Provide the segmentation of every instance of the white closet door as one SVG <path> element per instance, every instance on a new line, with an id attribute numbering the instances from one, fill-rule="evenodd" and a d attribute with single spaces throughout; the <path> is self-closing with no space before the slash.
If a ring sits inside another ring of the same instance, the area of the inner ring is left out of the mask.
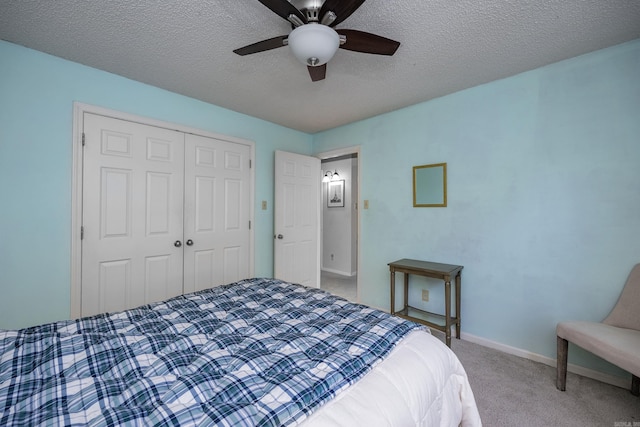
<path id="1" fill-rule="evenodd" d="M 82 281 L 81 316 L 121 310 L 183 294 L 183 205 L 184 173 L 184 133 L 86 113 L 84 119 L 83 202 Z"/>
<path id="2" fill-rule="evenodd" d="M 185 140 L 185 210 L 184 237 L 186 245 L 184 254 L 185 270 L 185 293 L 204 289 L 240 280 L 249 277 L 250 219 L 250 146 L 195 135 L 187 134 Z"/>

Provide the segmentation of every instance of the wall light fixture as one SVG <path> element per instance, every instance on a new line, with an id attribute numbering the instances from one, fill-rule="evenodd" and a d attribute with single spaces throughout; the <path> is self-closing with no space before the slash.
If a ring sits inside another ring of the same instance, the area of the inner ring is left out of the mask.
<path id="1" fill-rule="evenodd" d="M 339 180 L 340 178 L 339 174 L 338 173 L 336 169 L 333 173 L 331 171 L 327 171 L 324 175 L 322 181 L 324 183 L 332 181 Z"/>

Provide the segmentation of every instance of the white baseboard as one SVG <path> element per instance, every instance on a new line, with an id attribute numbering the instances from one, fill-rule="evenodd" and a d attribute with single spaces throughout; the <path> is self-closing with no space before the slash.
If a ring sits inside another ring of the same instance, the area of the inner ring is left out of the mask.
<path id="1" fill-rule="evenodd" d="M 461 339 L 510 354 L 545 364 L 556 368 L 556 359 L 531 352 L 473 335 L 467 333 L 461 332 Z M 570 372 L 599 381 L 626 389 L 630 388 L 630 381 L 620 377 L 604 373 L 569 363 L 567 367 L 568 372 Z"/>
<path id="2" fill-rule="evenodd" d="M 353 275 L 348 272 L 332 269 L 322 267 L 324 268 L 321 268 L 322 271 L 331 273 L 336 274 L 342 276 L 348 277 L 352 277 Z"/>
<path id="3" fill-rule="evenodd" d="M 558 364 L 556 359 L 514 347 L 470 334 L 461 331 L 461 339 L 480 345 L 500 351 L 547 365 L 555 368 Z M 573 364 L 568 363 L 567 368 L 568 371 L 579 375 L 609 384 L 626 389 L 630 389 L 631 383 L 623 378 Z M 389 313 L 389 308 L 372 307 L 388 313 Z"/>

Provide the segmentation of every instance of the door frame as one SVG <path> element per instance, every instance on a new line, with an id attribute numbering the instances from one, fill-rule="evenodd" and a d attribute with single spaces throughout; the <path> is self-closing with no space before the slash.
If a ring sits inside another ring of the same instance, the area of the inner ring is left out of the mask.
<path id="1" fill-rule="evenodd" d="M 83 160 L 82 149 L 83 117 L 85 113 L 89 113 L 146 125 L 177 131 L 249 146 L 251 163 L 250 174 L 249 215 L 251 226 L 249 232 L 249 274 L 252 278 L 255 273 L 255 171 L 256 167 L 255 156 L 255 142 L 248 140 L 210 132 L 187 126 L 164 121 L 78 102 L 73 102 L 72 159 L 71 239 L 70 318 L 74 319 L 81 316 L 81 290 L 82 246 L 81 237 L 82 215 L 82 183 Z"/>
<path id="2" fill-rule="evenodd" d="M 358 174 L 357 185 L 358 200 L 357 201 L 357 228 L 356 232 L 357 242 L 357 249 L 356 290 L 357 294 L 356 295 L 357 302 L 361 302 L 361 288 L 360 284 L 361 276 L 360 272 L 361 264 L 361 254 L 360 245 L 361 240 L 360 236 L 361 230 L 361 205 L 360 200 L 362 196 L 361 192 L 362 174 L 361 147 L 362 146 L 358 145 L 317 153 L 313 155 L 321 160 L 329 160 L 333 158 L 349 155 L 356 154 Z M 322 220 L 322 202 L 319 207 L 320 211 L 321 227 L 323 227 Z M 323 246 L 322 234 L 319 229 L 321 244 Z"/>

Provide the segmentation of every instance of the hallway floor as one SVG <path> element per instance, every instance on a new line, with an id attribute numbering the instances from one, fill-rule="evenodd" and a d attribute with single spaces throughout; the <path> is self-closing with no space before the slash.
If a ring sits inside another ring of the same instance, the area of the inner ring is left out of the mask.
<path id="1" fill-rule="evenodd" d="M 321 289 L 329 292 L 335 295 L 340 296 L 352 302 L 357 302 L 357 276 L 345 276 L 325 271 L 321 271 Z"/>

